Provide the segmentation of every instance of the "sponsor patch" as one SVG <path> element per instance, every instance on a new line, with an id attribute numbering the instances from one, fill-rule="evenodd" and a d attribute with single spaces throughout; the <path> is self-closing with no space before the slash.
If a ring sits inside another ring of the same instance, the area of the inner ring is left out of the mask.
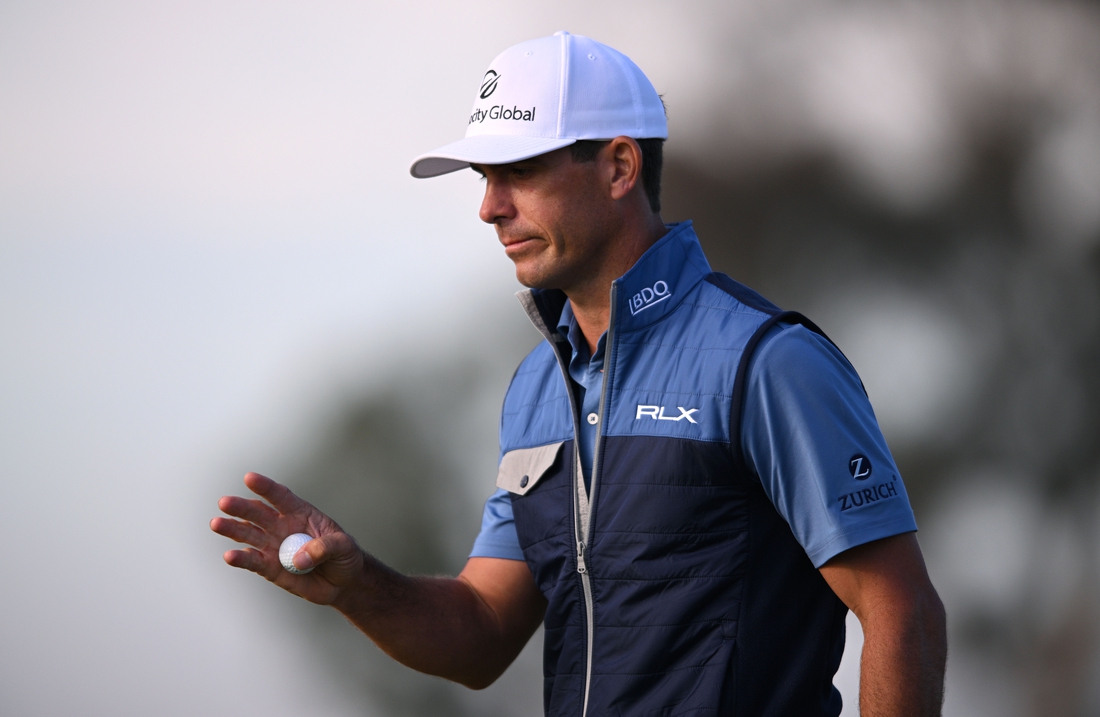
<path id="1" fill-rule="evenodd" d="M 870 477 L 872 470 L 871 461 L 861 454 L 855 454 L 849 461 L 849 469 L 851 476 L 857 480 L 866 480 Z"/>
<path id="2" fill-rule="evenodd" d="M 842 512 L 899 496 L 898 495 L 896 476 L 894 480 L 883 482 L 842 495 L 837 500 L 840 504 Z"/>
<path id="3" fill-rule="evenodd" d="M 468 124 L 481 123 L 487 119 L 496 120 L 509 120 L 530 122 L 534 122 L 536 108 L 522 109 L 515 106 L 512 108 L 507 108 L 502 105 L 495 105 L 486 110 L 480 109 L 476 109 L 471 116 Z"/>
<path id="4" fill-rule="evenodd" d="M 490 68 L 485 75 L 480 90 L 479 97 L 482 99 L 487 99 L 496 90 L 500 75 Z"/>
<path id="5" fill-rule="evenodd" d="M 672 294 L 666 282 L 662 280 L 658 280 L 653 286 L 644 288 L 633 296 L 628 299 L 628 305 L 633 316 L 669 298 L 671 298 Z"/>
<path id="6" fill-rule="evenodd" d="M 701 410 L 697 408 L 688 409 L 678 406 L 677 408 L 681 413 L 676 416 L 666 416 L 664 406 L 648 405 L 643 405 L 639 404 L 637 407 L 636 420 L 644 418 L 650 418 L 654 420 L 679 421 L 686 419 L 693 424 L 699 423 L 691 416 Z"/>

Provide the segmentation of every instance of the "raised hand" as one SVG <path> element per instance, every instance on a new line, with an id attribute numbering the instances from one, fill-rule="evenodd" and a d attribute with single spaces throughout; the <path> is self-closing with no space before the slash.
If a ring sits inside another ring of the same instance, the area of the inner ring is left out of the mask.
<path id="1" fill-rule="evenodd" d="M 231 566 L 250 570 L 288 591 L 317 604 L 332 604 L 344 589 L 352 586 L 362 579 L 365 557 L 363 552 L 351 536 L 344 532 L 335 521 L 292 493 L 287 487 L 257 473 L 247 473 L 243 481 L 251 491 L 267 501 L 231 496 L 222 497 L 218 503 L 220 510 L 240 521 L 216 516 L 209 524 L 214 532 L 251 547 L 246 549 L 230 550 L 223 555 L 225 562 Z M 292 574 L 282 567 L 278 555 L 280 545 L 287 536 L 294 533 L 307 533 L 315 538 L 302 547 L 294 557 L 294 565 L 301 569 L 316 567 L 312 572 L 302 575 Z"/>

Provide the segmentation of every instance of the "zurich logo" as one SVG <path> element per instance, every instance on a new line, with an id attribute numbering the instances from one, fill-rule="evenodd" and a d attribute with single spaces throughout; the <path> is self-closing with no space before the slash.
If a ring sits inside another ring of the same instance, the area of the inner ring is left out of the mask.
<path id="1" fill-rule="evenodd" d="M 864 456 L 860 454 L 856 454 L 849 460 L 849 469 L 851 476 L 857 480 L 865 480 L 870 477 L 872 470 L 871 462 Z"/>
<path id="2" fill-rule="evenodd" d="M 496 71 L 489 69 L 485 75 L 480 90 L 479 98 L 486 99 L 491 96 L 497 87 L 498 80 L 500 79 L 500 75 Z"/>
<path id="3" fill-rule="evenodd" d="M 666 282 L 662 280 L 658 280 L 653 286 L 644 288 L 633 296 L 628 299 L 628 303 L 632 316 L 659 303 L 669 298 L 671 298 L 672 294 Z"/>

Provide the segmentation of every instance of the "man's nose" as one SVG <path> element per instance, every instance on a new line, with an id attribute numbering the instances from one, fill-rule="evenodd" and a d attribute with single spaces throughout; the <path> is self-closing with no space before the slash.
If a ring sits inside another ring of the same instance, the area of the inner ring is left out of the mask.
<path id="1" fill-rule="evenodd" d="M 479 217 L 484 223 L 495 224 L 500 221 L 513 218 L 515 211 L 509 192 L 498 182 L 494 182 L 491 178 L 487 178 L 485 184 L 485 194 L 479 212 Z"/>

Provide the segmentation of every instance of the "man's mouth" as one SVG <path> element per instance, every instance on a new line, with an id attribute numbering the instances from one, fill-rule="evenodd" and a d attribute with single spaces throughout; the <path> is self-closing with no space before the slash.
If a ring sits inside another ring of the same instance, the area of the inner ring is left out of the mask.
<path id="1" fill-rule="evenodd" d="M 533 245 L 538 241 L 538 237 L 516 237 L 512 238 L 506 237 L 501 237 L 500 241 L 504 245 L 505 253 L 510 256 L 522 252 Z"/>

